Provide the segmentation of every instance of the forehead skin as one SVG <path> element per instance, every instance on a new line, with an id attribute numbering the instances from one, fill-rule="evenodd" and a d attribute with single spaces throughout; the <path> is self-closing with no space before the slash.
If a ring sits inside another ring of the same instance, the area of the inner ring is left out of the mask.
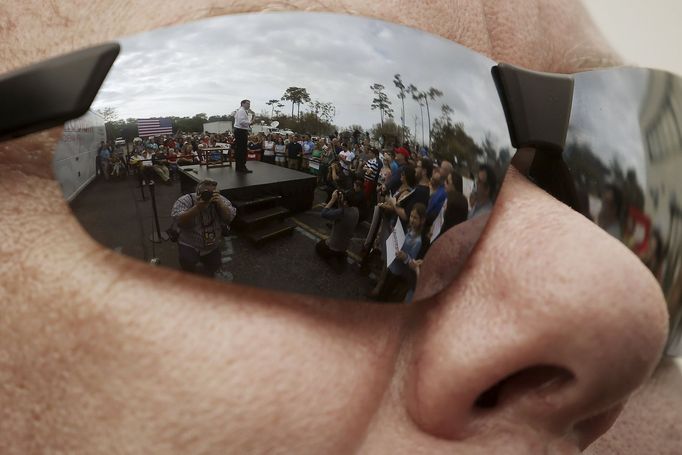
<path id="1" fill-rule="evenodd" d="M 303 453 L 333 435 L 305 431 L 314 422 L 329 428 L 342 428 L 347 440 L 360 439 L 371 422 L 362 418 L 351 421 L 343 416 L 370 415 L 388 381 L 402 327 L 403 310 L 367 307 L 360 312 L 348 312 L 333 303 L 306 298 L 296 301 L 256 290 L 221 285 L 166 271 L 162 273 L 104 250 L 87 237 L 69 211 L 51 171 L 52 151 L 60 133 L 58 129 L 0 146 L 0 212 L 2 216 L 0 250 L 0 453 L 32 453 L 49 444 L 54 451 L 88 453 L 88 447 L 111 447 L 122 452 L 139 452 L 138 444 L 158 452 L 218 451 L 227 446 L 240 453 L 255 451 L 253 437 L 239 432 L 260 425 L 268 435 L 271 452 L 298 437 L 306 440 L 291 449 Z M 226 13 L 284 10 L 334 11 L 362 15 L 400 23 L 444 36 L 498 60 L 538 70 L 570 72 L 618 63 L 577 3 L 560 0 L 472 1 L 337 1 L 149 1 L 26 1 L 0 3 L 0 73 L 85 46 L 158 27 Z M 636 395 L 615 427 L 591 449 L 593 453 L 673 453 L 680 436 L 680 375 L 673 364 L 662 364 L 654 381 Z M 291 416 L 281 411 L 310 396 L 315 404 L 296 416 L 297 425 L 283 425 Z M 265 399 L 251 391 L 275 386 L 287 393 Z M 242 372 L 270 364 L 272 376 L 262 379 Z M 269 409 L 260 422 L 249 421 L 252 409 Z M 351 451 L 355 443 L 336 440 L 339 452 Z M 321 365 L 320 359 L 336 356 L 338 365 Z M 325 380 L 306 381 L 312 370 Z M 321 346 L 311 346 L 311 340 L 326 340 Z M 316 396 L 326 397 L 325 404 L 314 402 Z M 345 396 L 356 396 L 356 402 L 346 403 Z M 250 403 L 247 409 L 238 407 L 241 400 Z M 186 377 L 203 378 L 195 384 Z M 228 421 L 222 409 L 231 409 Z M 242 328 L 247 319 L 251 333 Z M 292 379 L 290 371 L 302 372 Z"/>

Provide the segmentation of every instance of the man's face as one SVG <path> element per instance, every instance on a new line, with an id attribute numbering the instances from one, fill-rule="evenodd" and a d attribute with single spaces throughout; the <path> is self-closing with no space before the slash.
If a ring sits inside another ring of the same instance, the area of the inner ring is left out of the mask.
<path id="1" fill-rule="evenodd" d="M 419 287 L 414 306 L 375 305 L 325 300 L 215 282 L 142 264 L 106 250 L 85 234 L 64 202 L 49 165 L 38 167 L 33 159 L 40 152 L 50 164 L 61 131 L 55 130 L 0 144 L 0 169 L 7 192 L 0 200 L 0 211 L 14 215 L 3 220 L 2 260 L 0 375 L 0 451 L 11 453 L 50 452 L 255 453 L 561 453 L 575 451 L 606 429 L 624 401 L 643 382 L 655 363 L 665 335 L 666 314 L 658 286 L 635 257 L 583 217 L 547 195 L 511 168 L 488 224 L 464 270 L 456 279 L 442 278 L 442 293 L 421 301 Z M 392 21 L 438 34 L 499 60 L 537 70 L 572 72 L 615 61 L 578 3 L 554 0 L 424 2 L 418 9 L 410 2 L 323 1 L 299 0 L 286 8 L 349 12 Z M 210 0 L 170 3 L 160 11 L 152 2 L 92 2 L 85 10 L 79 2 L 58 2 L 48 8 L 34 0 L 0 6 L 9 27 L 0 28 L 0 73 L 56 54 L 154 28 L 205 16 L 272 9 L 272 2 L 257 0 L 248 3 Z M 647 388 L 634 399 L 652 418 L 637 421 L 637 407 L 622 440 L 631 453 L 676 453 L 681 405 L 678 392 L 662 399 Z M 444 246 L 425 259 L 420 274 L 452 269 L 460 258 Z M 53 236 L 36 236 L 30 227 L 37 212 Z M 455 244 L 458 232 L 450 231 L 439 239 L 441 245 Z M 641 439 L 659 447 L 637 446 Z M 677 376 L 667 375 L 664 380 L 671 385 Z"/>

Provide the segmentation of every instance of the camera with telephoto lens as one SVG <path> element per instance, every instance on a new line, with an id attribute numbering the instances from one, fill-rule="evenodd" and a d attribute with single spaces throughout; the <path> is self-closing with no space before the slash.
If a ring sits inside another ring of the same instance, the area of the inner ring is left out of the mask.
<path id="1" fill-rule="evenodd" d="M 209 202 L 212 197 L 214 192 L 207 190 L 200 192 L 200 198 L 205 202 Z"/>

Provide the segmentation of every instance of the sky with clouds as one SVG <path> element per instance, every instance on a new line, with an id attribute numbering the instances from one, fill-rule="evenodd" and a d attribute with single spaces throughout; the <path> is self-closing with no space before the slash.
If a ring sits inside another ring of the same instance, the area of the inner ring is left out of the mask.
<path id="1" fill-rule="evenodd" d="M 413 83 L 422 91 L 434 86 L 444 93 L 443 97 L 429 103 L 432 121 L 439 116 L 441 105 L 445 103 L 454 108 L 453 121 L 463 122 L 467 131 L 480 143 L 488 133 L 498 147 L 509 146 L 507 127 L 490 72 L 494 62 L 451 41 L 419 31 L 385 22 L 350 16 L 314 13 L 268 13 L 221 17 L 151 32 L 121 40 L 122 51 L 96 99 L 93 108 L 115 107 L 120 118 L 141 118 L 153 116 L 191 116 L 201 112 L 211 115 L 229 114 L 237 108 L 241 99 L 250 98 L 254 112 L 269 111 L 267 100 L 280 98 L 289 86 L 306 87 L 313 100 L 333 103 L 336 108 L 335 124 L 340 127 L 359 124 L 366 128 L 379 122 L 379 112 L 369 109 L 373 95 L 369 85 L 380 83 L 384 85 L 399 124 L 400 103 L 393 81 L 394 74 L 400 73 L 405 84 Z M 409 96 L 405 101 L 407 126 L 413 130 L 418 115 L 417 141 L 421 142 L 421 118 L 419 107 Z M 291 103 L 284 102 L 283 113 L 291 113 Z"/>
<path id="2" fill-rule="evenodd" d="M 623 67 L 623 68 L 586 72 L 575 75 L 575 86 L 572 110 L 567 141 L 587 142 L 607 166 L 614 157 L 620 162 L 622 170 L 635 169 L 641 184 L 646 182 L 645 167 L 647 159 L 640 123 L 640 116 L 649 86 L 649 70 Z"/>

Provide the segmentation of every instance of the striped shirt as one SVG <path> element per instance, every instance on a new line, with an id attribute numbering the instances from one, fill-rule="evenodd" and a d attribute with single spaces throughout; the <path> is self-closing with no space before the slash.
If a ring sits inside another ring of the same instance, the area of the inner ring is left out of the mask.
<path id="1" fill-rule="evenodd" d="M 378 179 L 380 168 L 382 167 L 379 160 L 377 158 L 373 158 L 366 162 L 364 167 L 365 171 L 364 180 L 372 182 L 376 182 Z"/>

